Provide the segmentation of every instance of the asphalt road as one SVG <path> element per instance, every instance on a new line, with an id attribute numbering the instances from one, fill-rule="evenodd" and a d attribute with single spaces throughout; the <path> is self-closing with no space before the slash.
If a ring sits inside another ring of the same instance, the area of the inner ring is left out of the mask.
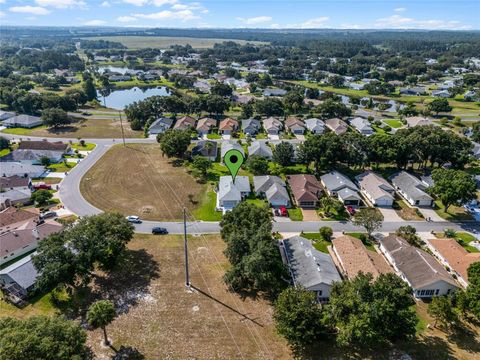
<path id="1" fill-rule="evenodd" d="M 111 146 L 122 143 L 122 139 L 85 139 L 86 142 L 95 143 L 96 147 L 92 152 L 74 167 L 60 184 L 59 197 L 66 208 L 79 216 L 87 216 L 101 213 L 102 211 L 92 205 L 83 198 L 80 191 L 80 182 L 85 173 L 106 153 Z M 334 232 L 348 231 L 364 231 L 363 228 L 354 226 L 351 222 L 329 221 L 295 221 L 293 222 L 273 222 L 273 230 L 286 233 L 305 232 L 316 232 L 321 226 L 330 226 Z M 384 222 L 382 228 L 378 231 L 387 232 L 393 232 L 401 225 L 413 225 L 418 232 L 441 231 L 448 228 L 467 231 L 480 232 L 480 223 L 474 221 L 470 222 L 456 223 L 444 221 L 440 222 L 412 221 L 404 221 L 400 222 Z M 156 226 L 163 227 L 173 234 L 183 234 L 183 222 L 167 222 L 146 221 L 135 225 L 137 233 L 150 233 L 152 228 Z M 187 233 L 192 234 L 208 234 L 219 233 L 220 229 L 218 222 L 208 222 L 199 221 L 187 223 Z M 41 140 L 46 138 L 2 134 L 2 136 L 12 139 L 21 139 Z M 135 138 L 127 139 L 127 143 L 155 143 L 155 139 Z M 63 138 L 47 138 L 50 141 L 77 141 L 77 139 Z"/>

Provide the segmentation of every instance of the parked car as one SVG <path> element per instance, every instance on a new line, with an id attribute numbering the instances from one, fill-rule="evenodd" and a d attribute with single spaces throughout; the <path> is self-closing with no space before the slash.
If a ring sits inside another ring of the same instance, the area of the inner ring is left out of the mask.
<path id="1" fill-rule="evenodd" d="M 51 190 L 51 188 L 52 188 L 50 184 L 40 183 L 38 183 L 33 186 L 35 190 L 39 190 L 42 189 L 47 190 Z"/>
<path id="2" fill-rule="evenodd" d="M 160 227 L 153 227 L 152 230 L 152 234 L 159 235 L 164 235 L 168 234 L 168 230 L 166 228 Z"/>
<path id="3" fill-rule="evenodd" d="M 351 206 L 346 206 L 346 209 L 348 213 L 352 216 L 354 216 L 356 212 L 355 208 L 354 208 Z"/>
<path id="4" fill-rule="evenodd" d="M 136 224 L 142 223 L 142 222 L 138 216 L 130 215 L 131 216 L 127 216 L 126 218 L 129 222 L 134 223 L 138 223 Z"/>
<path id="5" fill-rule="evenodd" d="M 287 217 L 288 216 L 288 212 L 285 206 L 282 206 L 278 209 L 280 209 L 281 216 Z"/>
<path id="6" fill-rule="evenodd" d="M 53 218 L 57 217 L 57 213 L 54 211 L 47 211 L 49 212 L 41 213 L 40 215 L 40 219 L 45 220 L 43 219 Z"/>

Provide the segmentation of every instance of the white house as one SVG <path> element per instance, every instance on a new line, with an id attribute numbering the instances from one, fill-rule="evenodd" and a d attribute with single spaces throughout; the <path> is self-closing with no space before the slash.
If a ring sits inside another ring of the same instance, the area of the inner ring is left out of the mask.
<path id="1" fill-rule="evenodd" d="M 265 142 L 255 141 L 253 141 L 251 145 L 247 148 L 249 156 L 257 156 L 271 160 L 273 156 L 273 154 L 272 150 L 269 145 Z"/>
<path id="2" fill-rule="evenodd" d="M 453 279 L 442 265 L 436 261 L 434 257 L 428 253 L 420 249 L 410 245 L 405 239 L 392 234 L 380 240 L 379 249 L 385 256 L 388 261 L 393 267 L 399 276 L 412 287 L 415 298 L 430 298 L 436 296 L 440 296 L 447 295 L 455 291 L 459 288 Z"/>
<path id="3" fill-rule="evenodd" d="M 249 178 L 246 176 L 236 176 L 234 183 L 231 176 L 221 176 L 219 182 L 217 194 L 217 201 L 216 208 L 224 212 L 232 210 L 236 206 L 246 197 L 250 194 L 250 187 Z"/>
<path id="4" fill-rule="evenodd" d="M 427 187 L 425 183 L 424 183 L 414 176 L 410 174 L 405 171 L 401 171 L 393 175 L 389 178 L 396 191 L 413 206 L 431 207 L 433 203 L 433 198 L 425 192 Z"/>
<path id="5" fill-rule="evenodd" d="M 382 207 L 392 207 L 394 200 L 395 189 L 385 179 L 371 171 L 368 171 L 355 177 L 355 179 L 360 188 L 361 193 L 363 194 L 372 205 Z"/>
<path id="6" fill-rule="evenodd" d="M 361 117 L 356 117 L 351 120 L 350 121 L 350 125 L 352 125 L 357 131 L 363 135 L 369 136 L 370 135 L 374 133 L 373 129 L 370 125 L 369 121 Z"/>
<path id="7" fill-rule="evenodd" d="M 314 134 L 323 134 L 325 130 L 325 123 L 321 120 L 317 118 L 309 118 L 304 121 L 305 125 L 310 132 Z"/>
<path id="8" fill-rule="evenodd" d="M 346 205 L 360 206 L 362 200 L 358 192 L 358 188 L 349 178 L 342 174 L 337 171 L 333 171 L 320 177 L 320 180 L 325 190 L 329 196 L 336 197 L 343 203 Z"/>
<path id="9" fill-rule="evenodd" d="M 341 281 L 341 277 L 330 255 L 319 251 L 314 248 L 311 241 L 305 238 L 299 236 L 295 236 L 281 241 L 281 250 L 283 253 L 283 258 L 289 270 L 292 280 L 294 286 L 300 286 L 316 294 L 317 302 L 328 302 L 333 284 Z"/>

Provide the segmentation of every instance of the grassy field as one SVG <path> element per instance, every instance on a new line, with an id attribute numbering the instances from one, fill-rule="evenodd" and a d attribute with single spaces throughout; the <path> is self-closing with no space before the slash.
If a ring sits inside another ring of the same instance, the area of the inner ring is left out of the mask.
<path id="1" fill-rule="evenodd" d="M 122 345 L 135 347 L 148 359 L 290 359 L 290 353 L 284 342 L 275 332 L 271 317 L 272 310 L 269 304 L 260 299 L 244 298 L 228 291 L 223 282 L 222 277 L 228 264 L 223 254 L 225 243 L 217 236 L 189 237 L 191 284 L 195 287 L 192 292 L 186 291 L 184 284 L 183 255 L 183 240 L 181 236 L 161 236 L 144 235 L 136 237 L 129 247 L 133 253 L 141 254 L 146 267 L 154 270 L 142 278 L 142 285 L 135 289 L 138 274 L 125 271 L 125 275 L 116 278 L 124 280 L 120 283 L 107 282 L 114 288 L 108 291 L 116 300 L 120 300 L 120 294 L 128 294 L 135 304 L 127 307 L 108 328 L 109 337 L 113 340 L 114 347 L 118 349 Z M 109 358 L 114 354 L 111 349 L 100 346 L 102 334 L 99 329 L 89 333 L 89 342 L 98 358 Z M 146 271 L 139 267 L 140 275 Z"/>
<path id="2" fill-rule="evenodd" d="M 392 119 L 386 119 L 382 121 L 391 127 L 394 128 L 399 128 L 403 126 L 403 124 L 400 120 Z"/>
<path id="3" fill-rule="evenodd" d="M 2 130 L 2 132 L 19 135 L 45 137 L 59 137 L 82 138 L 121 138 L 122 134 L 120 121 L 118 119 L 118 112 L 110 109 L 104 109 L 102 110 L 88 110 L 92 115 L 83 119 L 83 120 L 72 123 L 68 126 L 57 129 L 49 129 L 44 126 L 37 127 L 32 129 L 12 128 Z M 124 117 L 123 125 L 125 134 L 127 138 L 143 137 L 143 132 L 131 130 L 130 125 L 126 122 Z"/>
<path id="4" fill-rule="evenodd" d="M 184 167 L 176 165 L 170 160 L 162 156 L 161 151 L 158 145 L 138 144 L 130 144 L 126 147 L 117 145 L 107 152 L 84 176 L 81 182 L 80 189 L 87 200 L 95 206 L 101 209 L 111 211 L 118 211 L 126 215 L 130 214 L 137 215 L 144 219 L 153 220 L 176 220 L 181 219 L 183 206 L 192 211 L 198 208 L 207 185 L 197 183 L 193 177 L 189 175 Z"/>
<path id="5" fill-rule="evenodd" d="M 326 248 L 332 243 L 329 241 L 327 241 L 323 239 L 319 233 L 305 233 L 301 234 L 301 236 L 307 239 L 308 239 L 312 240 L 314 248 L 323 253 L 328 253 L 328 249 Z"/>
<path id="6" fill-rule="evenodd" d="M 175 37 L 147 36 L 106 36 L 102 37 L 90 37 L 85 39 L 90 40 L 102 40 L 118 42 L 122 43 L 125 46 L 130 49 L 155 48 L 166 49 L 173 45 L 179 45 L 183 46 L 188 44 L 195 48 L 212 48 L 214 44 L 228 41 L 232 41 L 241 44 L 245 44 L 248 42 L 243 40 L 227 39 L 205 38 Z M 253 41 L 249 43 L 262 44 L 266 44 L 263 42 L 259 42 Z"/>
<path id="7" fill-rule="evenodd" d="M 440 200 L 435 200 L 436 207 L 435 212 L 441 217 L 446 220 L 453 221 L 474 220 L 473 216 L 464 208 L 458 206 L 452 205 L 448 208 L 448 212 L 445 212 L 445 208 Z"/>

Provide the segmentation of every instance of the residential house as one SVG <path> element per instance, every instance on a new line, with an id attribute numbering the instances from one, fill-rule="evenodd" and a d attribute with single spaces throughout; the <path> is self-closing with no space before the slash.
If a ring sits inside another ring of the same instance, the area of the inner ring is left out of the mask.
<path id="1" fill-rule="evenodd" d="M 18 162 L 0 162 L 0 176 L 6 177 L 15 176 L 34 178 L 41 177 L 45 172 L 44 166 L 38 165 L 34 165 Z"/>
<path id="2" fill-rule="evenodd" d="M 467 268 L 473 263 L 480 262 L 480 253 L 470 253 L 455 240 L 451 238 L 446 239 L 430 239 L 426 242 L 428 247 L 432 252 L 435 257 L 437 257 L 444 266 L 449 268 L 451 273 L 455 275 L 456 278 L 465 289 L 468 285 L 468 277 Z"/>
<path id="3" fill-rule="evenodd" d="M 464 95 L 464 99 L 468 101 L 479 101 L 480 97 L 480 93 L 479 91 L 469 90 Z"/>
<path id="4" fill-rule="evenodd" d="M 283 128 L 283 123 L 277 118 L 273 117 L 269 117 L 269 118 L 263 120 L 263 126 L 268 135 L 278 135 Z"/>
<path id="5" fill-rule="evenodd" d="M 325 122 L 326 127 L 330 129 L 330 130 L 338 135 L 341 135 L 348 131 L 348 125 L 342 120 L 338 118 L 330 118 L 332 119 L 327 119 Z"/>
<path id="6" fill-rule="evenodd" d="M 244 134 L 248 134 L 249 135 L 254 136 L 259 132 L 261 128 L 261 124 L 259 120 L 251 118 L 249 119 L 242 120 L 242 130 Z"/>
<path id="7" fill-rule="evenodd" d="M 174 126 L 174 129 L 184 130 L 188 129 L 192 129 L 196 127 L 195 126 L 196 120 L 193 118 L 189 116 L 184 116 L 179 119 L 176 122 Z"/>
<path id="8" fill-rule="evenodd" d="M 219 133 L 225 135 L 231 135 L 231 134 L 239 129 L 239 125 L 237 120 L 230 118 L 226 118 L 220 122 L 219 129 Z"/>
<path id="9" fill-rule="evenodd" d="M 3 121 L 13 117 L 16 115 L 14 112 L 9 112 L 2 110 L 0 110 L 0 121 Z"/>
<path id="10" fill-rule="evenodd" d="M 290 187 L 294 200 L 295 204 L 299 207 L 304 208 L 313 208 L 317 207 L 320 194 L 321 194 L 322 189 L 321 185 L 315 177 L 314 175 L 306 174 L 297 174 L 295 175 L 287 175 L 287 181 Z"/>
<path id="11" fill-rule="evenodd" d="M 380 239 L 380 243 L 379 248 L 399 276 L 412 287 L 415 298 L 430 298 L 434 296 L 440 296 L 447 295 L 457 290 L 458 287 L 453 279 L 442 265 L 438 263 L 432 255 L 416 247 L 412 246 L 404 239 L 393 234 Z"/>
<path id="12" fill-rule="evenodd" d="M 208 134 L 212 132 L 213 129 L 217 126 L 217 122 L 215 119 L 207 117 L 203 117 L 205 118 L 202 118 L 198 121 L 196 129 L 199 136 L 203 136 Z"/>
<path id="13" fill-rule="evenodd" d="M 248 176 L 235 176 L 235 183 L 231 176 L 221 176 L 219 182 L 217 194 L 217 201 L 216 208 L 221 210 L 224 212 L 232 210 L 236 206 L 246 197 L 250 194 L 250 185 Z"/>
<path id="14" fill-rule="evenodd" d="M 210 160 L 211 161 L 216 161 L 218 151 L 218 147 L 217 142 L 214 141 L 202 140 L 196 143 L 192 149 L 192 154 L 193 156 L 198 155 L 203 156 Z"/>
<path id="15" fill-rule="evenodd" d="M 39 273 L 38 272 L 33 264 L 31 255 L 29 255 L 1 270 L 0 271 L 0 286 L 6 293 L 14 294 L 18 297 L 25 299 L 29 292 L 33 290 Z"/>
<path id="16" fill-rule="evenodd" d="M 162 134 L 166 131 L 171 128 L 174 120 L 170 118 L 164 117 L 160 117 L 150 124 L 149 130 L 149 134 L 151 135 L 155 135 Z"/>
<path id="17" fill-rule="evenodd" d="M 41 117 L 22 114 L 21 115 L 17 115 L 6 119 L 2 121 L 2 125 L 9 128 L 14 127 L 31 128 L 42 125 L 43 123 L 42 119 L 40 118 Z"/>
<path id="18" fill-rule="evenodd" d="M 286 119 L 285 124 L 285 128 L 293 134 L 300 135 L 304 134 L 305 130 L 305 124 L 300 119 L 292 117 L 290 117 Z"/>
<path id="19" fill-rule="evenodd" d="M 426 89 L 423 87 L 410 87 L 406 88 L 401 88 L 400 90 L 400 94 L 405 95 L 418 96 L 423 95 L 426 93 Z"/>
<path id="20" fill-rule="evenodd" d="M 361 272 L 365 274 L 370 273 L 375 279 L 382 274 L 392 273 L 393 271 L 382 255 L 374 251 L 367 249 L 360 239 L 346 235 L 333 239 L 331 249 L 338 262 L 336 263 L 340 265 L 343 274 L 349 279 L 353 279 Z"/>
<path id="21" fill-rule="evenodd" d="M 59 232 L 63 229 L 62 225 L 54 220 L 45 221 L 41 221 L 37 218 L 34 218 L 8 225 L 0 229 L 0 265 L 10 261 L 37 248 L 39 241 L 52 234 Z"/>
<path id="22" fill-rule="evenodd" d="M 42 150 L 57 151 L 63 153 L 61 154 L 66 154 L 71 152 L 71 146 L 67 143 L 59 141 L 54 142 L 46 141 L 23 141 L 18 145 L 18 149 L 23 150 Z"/>
<path id="23" fill-rule="evenodd" d="M 38 219 L 39 215 L 38 209 L 34 208 L 29 208 L 19 209 L 14 207 L 10 207 L 6 209 L 1 211 L 0 212 L 0 232 L 6 231 L 4 230 L 10 227 L 14 224 L 27 221 L 28 220 Z"/>
<path id="24" fill-rule="evenodd" d="M 273 156 L 273 154 L 272 150 L 269 145 L 265 142 L 255 141 L 253 141 L 251 145 L 248 148 L 248 155 L 251 156 L 257 156 L 265 158 L 269 160 L 271 160 Z"/>
<path id="25" fill-rule="evenodd" d="M 221 154 L 222 162 L 226 153 L 230 150 L 235 149 L 241 152 L 244 157 L 246 155 L 242 146 L 236 142 L 223 141 L 221 144 Z"/>
<path id="26" fill-rule="evenodd" d="M 407 200 L 409 204 L 413 206 L 430 207 L 433 205 L 433 201 L 432 197 L 425 192 L 427 187 L 424 183 L 414 176 L 410 174 L 405 171 L 401 171 L 391 176 L 389 179 L 396 190 L 403 198 Z"/>
<path id="27" fill-rule="evenodd" d="M 32 185 L 30 179 L 27 177 L 12 176 L 10 177 L 0 177 L 0 210 L 4 209 L 8 207 L 16 204 L 20 204 L 24 205 L 30 202 L 31 195 L 32 191 Z"/>
<path id="28" fill-rule="evenodd" d="M 476 159 L 480 159 L 480 144 L 476 142 L 473 142 L 473 146 L 474 145 L 472 150 L 472 154 Z"/>
<path id="29" fill-rule="evenodd" d="M 133 78 L 129 75 L 125 74 L 114 74 L 108 76 L 108 80 L 112 82 L 130 81 Z"/>
<path id="30" fill-rule="evenodd" d="M 253 179 L 254 189 L 257 196 L 264 196 L 272 207 L 279 207 L 281 206 L 290 207 L 290 199 L 288 193 L 286 189 L 286 183 L 279 176 L 273 176 L 268 175 L 264 176 L 254 176 Z"/>
<path id="31" fill-rule="evenodd" d="M 434 97 L 444 98 L 448 98 L 452 96 L 448 90 L 433 90 L 431 94 Z"/>
<path id="32" fill-rule="evenodd" d="M 325 123 L 321 120 L 317 118 L 309 118 L 304 121 L 306 128 L 313 134 L 323 134 L 325 130 Z"/>
<path id="33" fill-rule="evenodd" d="M 363 194 L 372 205 L 382 207 L 389 207 L 393 206 L 395 190 L 390 183 L 382 177 L 375 173 L 370 171 L 367 171 L 355 177 L 355 179 L 360 188 L 361 193 Z"/>
<path id="34" fill-rule="evenodd" d="M 351 120 L 350 121 L 350 125 L 352 125 L 360 134 L 368 136 L 373 134 L 375 132 L 373 128 L 371 126 L 369 121 L 361 117 L 356 117 Z"/>
<path id="35" fill-rule="evenodd" d="M 22 141 L 19 145 L 17 149 L 0 158 L 0 161 L 20 162 L 34 165 L 41 164 L 43 158 L 48 158 L 50 162 L 57 163 L 61 161 L 64 154 L 71 152 L 70 145 L 60 142 L 36 141 Z"/>
<path id="36" fill-rule="evenodd" d="M 434 123 L 429 119 L 424 117 L 416 116 L 412 116 L 414 117 L 409 117 L 405 118 L 406 124 L 407 122 L 407 127 L 424 126 L 432 125 Z"/>
<path id="37" fill-rule="evenodd" d="M 333 171 L 320 177 L 320 181 L 328 195 L 333 197 L 337 197 L 343 204 L 351 206 L 360 206 L 362 202 L 361 196 L 358 194 L 359 189 L 349 178 L 342 174 L 337 171 Z"/>
<path id="38" fill-rule="evenodd" d="M 292 280 L 294 286 L 298 286 L 310 291 L 313 291 L 316 295 L 317 302 L 321 303 L 328 302 L 332 287 L 335 282 L 340 282 L 341 278 L 333 261 L 330 255 L 319 251 L 314 248 L 311 241 L 298 235 L 290 238 L 282 240 L 281 245 L 282 257 L 289 270 Z"/>
<path id="39" fill-rule="evenodd" d="M 265 89 L 263 92 L 263 96 L 268 97 L 281 97 L 287 94 L 287 91 L 283 89 L 276 89 L 268 88 L 270 89 Z"/>

